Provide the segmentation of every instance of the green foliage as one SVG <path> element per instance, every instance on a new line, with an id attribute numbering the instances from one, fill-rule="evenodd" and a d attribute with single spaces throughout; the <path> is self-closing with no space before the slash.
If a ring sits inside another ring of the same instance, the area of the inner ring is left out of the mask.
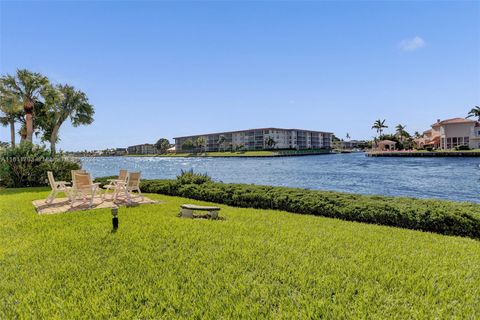
<path id="1" fill-rule="evenodd" d="M 191 151 L 194 147 L 195 146 L 192 140 L 190 139 L 188 139 L 184 141 L 181 147 L 183 149 L 181 150 L 187 151 Z"/>
<path id="2" fill-rule="evenodd" d="M 191 170 L 181 170 L 181 174 L 177 177 L 177 182 L 181 185 L 191 184 L 200 185 L 212 181 L 210 176 L 207 176 L 209 175 L 205 173 L 203 174 L 194 172 L 193 169 L 189 169 Z"/>
<path id="3" fill-rule="evenodd" d="M 381 136 L 383 131 L 383 129 L 388 128 L 388 127 L 385 123 L 386 120 L 384 119 L 385 120 L 377 119 L 372 126 L 372 129 L 375 129 L 377 133 Z"/>
<path id="4" fill-rule="evenodd" d="M 37 106 L 42 105 L 48 100 L 47 97 L 52 88 L 48 79 L 48 78 L 39 73 L 32 72 L 25 69 L 18 69 L 14 75 L 9 75 L 9 74 L 2 76 L 0 80 L 3 88 L 22 101 L 24 111 L 26 115 L 33 115 L 25 119 L 26 124 L 28 123 L 33 130 L 26 131 L 29 126 L 26 126 L 25 138 L 31 142 L 32 140 L 33 131 L 35 131 L 37 119 L 35 120 L 37 116 Z"/>
<path id="5" fill-rule="evenodd" d="M 461 203 L 439 200 L 429 200 L 394 197 L 360 195 L 279 187 L 207 182 L 200 184 L 167 180 L 154 180 L 150 181 L 143 181 L 141 188 L 144 192 L 172 195 L 242 207 L 281 210 L 295 213 L 308 214 L 361 222 L 392 226 L 433 232 L 450 235 L 466 236 L 480 239 L 480 205 L 469 203 Z"/>
<path id="6" fill-rule="evenodd" d="M 265 141 L 266 146 L 270 148 L 273 148 L 277 143 L 272 137 L 268 137 Z"/>
<path id="7" fill-rule="evenodd" d="M 477 118 L 480 122 L 480 106 L 476 106 L 472 108 L 468 113 L 467 119 L 468 118 L 474 117 Z"/>
<path id="8" fill-rule="evenodd" d="M 0 118 L 0 124 L 9 125 L 13 133 L 16 120 L 23 124 L 20 131 L 23 138 L 31 142 L 33 133 L 40 136 L 42 140 L 50 142 L 52 156 L 56 153 L 55 144 L 59 141 L 59 129 L 68 118 L 74 127 L 91 124 L 93 120 L 94 110 L 85 93 L 69 85 L 52 85 L 46 76 L 23 69 L 18 69 L 15 75 L 5 75 L 0 78 L 0 110 L 6 115 Z M 12 136 L 12 146 L 14 141 L 14 136 Z M 27 133 L 30 125 L 32 129 Z"/>
<path id="9" fill-rule="evenodd" d="M 47 171 L 52 171 L 57 180 L 70 181 L 70 171 L 75 170 L 80 168 L 80 164 L 72 160 L 67 159 L 63 157 L 59 157 L 51 158 L 49 152 L 43 147 L 37 146 L 25 141 L 17 147 L 11 148 L 11 147 L 0 150 L 0 184 L 4 186 L 11 187 L 42 186 L 47 184 Z"/>
<path id="10" fill-rule="evenodd" d="M 456 150 L 461 151 L 470 150 L 470 147 L 467 145 L 458 145 L 460 146 L 456 146 L 455 149 Z"/>
<path id="11" fill-rule="evenodd" d="M 165 154 L 170 147 L 170 143 L 168 139 L 164 138 L 160 138 L 155 144 L 156 149 L 157 149 L 160 154 Z"/>
<path id="12" fill-rule="evenodd" d="M 119 209 L 119 230 L 112 234 L 112 216 L 109 208 L 43 216 L 35 215 L 31 201 L 48 197 L 48 189 L 0 189 L 0 319 L 297 319 L 474 319 L 480 312 L 479 294 L 480 270 L 480 242 L 465 238 L 450 237 L 414 231 L 269 210 L 222 207 L 220 214 L 226 221 L 193 220 L 177 218 L 180 205 L 186 203 L 205 205 L 210 204 L 188 199 L 158 195 L 146 195 L 163 203 Z"/>

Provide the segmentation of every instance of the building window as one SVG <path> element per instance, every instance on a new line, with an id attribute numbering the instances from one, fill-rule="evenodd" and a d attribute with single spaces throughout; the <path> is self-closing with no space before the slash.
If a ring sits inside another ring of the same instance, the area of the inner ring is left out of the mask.
<path id="1" fill-rule="evenodd" d="M 469 137 L 464 137 L 464 144 L 468 145 L 469 143 Z"/>

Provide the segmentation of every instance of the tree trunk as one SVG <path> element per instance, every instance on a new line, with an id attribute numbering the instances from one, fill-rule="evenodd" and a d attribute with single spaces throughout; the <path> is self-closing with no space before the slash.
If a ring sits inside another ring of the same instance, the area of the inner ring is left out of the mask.
<path id="1" fill-rule="evenodd" d="M 27 113 L 25 117 L 26 125 L 26 140 L 32 142 L 33 140 L 33 118 L 31 113 Z"/>
<path id="2" fill-rule="evenodd" d="M 26 99 L 24 103 L 25 118 L 26 132 L 26 140 L 32 142 L 33 140 L 33 111 L 34 103 L 35 102 L 30 99 Z"/>
<path id="3" fill-rule="evenodd" d="M 50 139 L 50 143 L 51 155 L 53 158 L 56 154 L 56 143 L 60 127 L 59 125 L 55 125 L 52 131 Z"/>
<path id="4" fill-rule="evenodd" d="M 15 122 L 12 118 L 10 121 L 10 127 L 11 143 L 11 147 L 15 147 Z"/>

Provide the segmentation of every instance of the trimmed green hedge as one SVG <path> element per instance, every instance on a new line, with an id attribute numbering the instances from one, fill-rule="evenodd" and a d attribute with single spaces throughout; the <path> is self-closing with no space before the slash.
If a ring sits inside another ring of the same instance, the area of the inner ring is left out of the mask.
<path id="1" fill-rule="evenodd" d="M 241 207 L 282 210 L 294 213 L 308 214 L 354 221 L 427 231 L 450 235 L 465 236 L 480 239 L 480 205 L 472 203 L 465 203 L 440 200 L 430 200 L 395 197 L 360 195 L 335 192 L 307 190 L 294 188 L 208 182 L 201 184 L 183 184 L 176 180 L 144 180 L 141 184 L 141 191 L 149 193 L 156 193 L 183 197 Z M 106 181 L 105 177 L 97 181 Z"/>

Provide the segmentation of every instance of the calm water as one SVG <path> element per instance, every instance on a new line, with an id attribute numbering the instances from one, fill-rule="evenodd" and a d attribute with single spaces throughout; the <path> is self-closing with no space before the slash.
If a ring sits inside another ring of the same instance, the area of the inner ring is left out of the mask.
<path id="1" fill-rule="evenodd" d="M 118 171 L 123 168 L 133 171 L 142 171 L 142 178 L 175 178 L 182 170 L 192 169 L 198 172 L 207 173 L 218 181 L 296 187 L 325 190 L 331 190 L 355 193 L 430 198 L 439 198 L 463 201 L 480 202 L 480 158 L 369 158 L 358 152 L 357 154 L 339 154 L 297 157 L 275 158 L 171 158 L 149 157 L 110 157 L 82 158 L 83 167 L 96 176 L 118 175 Z"/>

